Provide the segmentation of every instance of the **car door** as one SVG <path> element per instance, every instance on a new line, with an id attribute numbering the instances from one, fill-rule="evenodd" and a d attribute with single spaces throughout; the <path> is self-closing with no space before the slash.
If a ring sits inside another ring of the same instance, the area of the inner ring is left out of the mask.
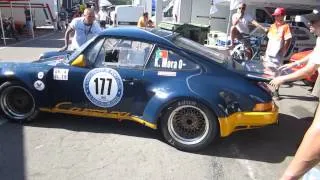
<path id="1" fill-rule="evenodd" d="M 94 64 L 95 59 L 99 52 L 104 41 L 104 38 L 100 38 L 90 44 L 81 54 L 84 55 L 87 66 L 83 67 L 79 67 L 71 65 L 62 64 L 58 64 L 52 68 L 48 76 L 49 82 L 49 92 L 52 96 L 50 97 L 53 105 L 57 107 L 74 108 L 88 108 L 88 102 L 84 91 L 83 84 L 84 80 L 86 76 L 92 69 L 92 64 Z"/>
<path id="2" fill-rule="evenodd" d="M 143 79 L 143 69 L 147 58 L 153 46 L 152 44 L 128 39 L 110 38 L 106 38 L 103 44 L 94 64 L 94 69 L 88 72 L 84 81 L 84 87 L 87 99 L 91 102 L 89 108 L 101 107 L 106 108 L 110 111 L 127 112 L 139 116 L 143 114 L 144 107 L 149 98 L 146 90 L 147 86 Z"/>

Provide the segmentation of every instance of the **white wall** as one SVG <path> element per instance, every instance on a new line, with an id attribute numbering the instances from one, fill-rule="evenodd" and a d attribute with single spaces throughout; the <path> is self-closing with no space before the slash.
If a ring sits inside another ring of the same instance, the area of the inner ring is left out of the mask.
<path id="1" fill-rule="evenodd" d="M 191 20 L 191 13 L 190 13 L 192 9 L 192 1 L 194 0 L 181 0 L 181 6 L 180 4 L 181 9 L 180 12 L 179 21 L 181 23 L 189 23 Z"/>
<path id="2" fill-rule="evenodd" d="M 32 8 L 32 12 L 36 27 L 37 26 L 41 26 L 45 25 L 47 20 L 43 10 L 42 8 Z M 25 17 L 23 5 L 20 6 L 23 8 L 13 8 L 13 17 L 16 23 L 26 24 L 25 23 Z M 54 6 L 56 0 L 31 0 L 31 3 L 35 3 L 48 4 L 50 8 L 52 15 L 55 16 L 56 7 Z M 1 8 L 2 16 L 3 17 L 10 17 L 11 15 L 11 9 L 9 8 Z M 50 15 L 48 11 L 48 9 L 46 9 L 47 14 L 49 19 L 50 22 L 51 20 Z M 27 2 L 20 2 L 22 3 L 26 3 Z M 29 5 L 27 4 L 28 9 L 29 7 Z M 9 2 L 8 5 L 10 6 Z M 17 3 L 19 2 L 14 2 Z"/>
<path id="3" fill-rule="evenodd" d="M 209 20 L 210 4 L 210 0 L 192 0 L 192 12 L 191 21 L 192 23 L 205 24 L 209 24 Z"/>

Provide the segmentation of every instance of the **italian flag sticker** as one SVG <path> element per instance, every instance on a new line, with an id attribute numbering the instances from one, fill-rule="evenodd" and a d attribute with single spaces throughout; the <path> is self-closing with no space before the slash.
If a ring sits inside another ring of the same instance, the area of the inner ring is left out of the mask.
<path id="1" fill-rule="evenodd" d="M 156 52 L 155 67 L 163 67 L 167 64 L 168 56 L 168 51 L 166 50 L 157 50 Z M 159 61 L 161 58 L 162 62 L 160 63 Z"/>

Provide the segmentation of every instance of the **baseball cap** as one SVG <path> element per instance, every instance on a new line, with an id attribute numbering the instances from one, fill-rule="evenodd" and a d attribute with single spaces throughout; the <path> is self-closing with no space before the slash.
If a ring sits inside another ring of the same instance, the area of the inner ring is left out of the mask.
<path id="1" fill-rule="evenodd" d="M 273 14 L 272 15 L 272 16 L 285 15 L 286 13 L 285 9 L 283 8 L 279 7 L 277 8 L 276 8 Z"/>
<path id="2" fill-rule="evenodd" d="M 316 21 L 320 20 L 320 15 L 319 10 L 312 10 L 314 11 L 310 14 L 308 14 L 304 16 L 307 20 L 311 22 L 312 21 Z"/>

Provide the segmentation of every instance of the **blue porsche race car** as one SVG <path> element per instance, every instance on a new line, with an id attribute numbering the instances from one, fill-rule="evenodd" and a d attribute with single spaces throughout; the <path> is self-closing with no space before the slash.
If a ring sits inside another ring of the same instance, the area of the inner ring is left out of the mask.
<path id="1" fill-rule="evenodd" d="M 272 100 L 270 91 L 263 82 L 269 79 L 263 75 L 256 72 L 250 72 L 245 68 L 224 55 L 185 38 L 173 32 L 157 29 L 148 30 L 129 27 L 121 28 L 110 28 L 88 41 L 75 52 L 49 52 L 42 55 L 40 60 L 29 63 L 0 63 L 0 104 L 2 113 L 8 118 L 20 122 L 32 121 L 39 112 L 62 113 L 74 115 L 135 121 L 153 129 L 159 129 L 167 142 L 178 149 L 186 151 L 196 151 L 205 147 L 219 137 L 227 137 L 235 131 L 261 127 L 278 123 L 278 109 Z"/>

